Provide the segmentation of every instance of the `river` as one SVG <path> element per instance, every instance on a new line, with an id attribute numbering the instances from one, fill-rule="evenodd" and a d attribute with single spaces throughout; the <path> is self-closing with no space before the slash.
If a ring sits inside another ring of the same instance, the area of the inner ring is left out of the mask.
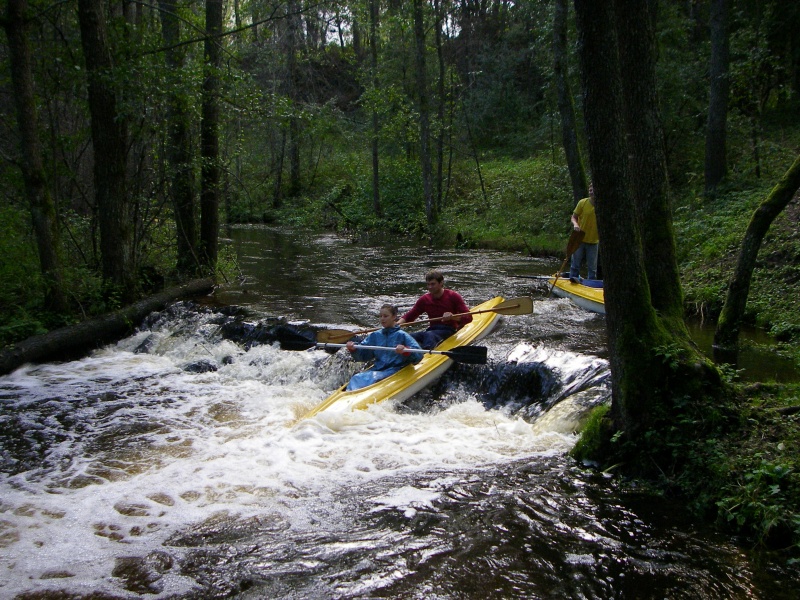
<path id="1" fill-rule="evenodd" d="M 754 555 L 731 538 L 691 520 L 682 505 L 638 495 L 611 475 L 598 473 L 569 459 L 577 419 L 609 397 L 604 318 L 532 289 L 535 282 L 514 275 L 551 273 L 560 262 L 492 251 L 427 249 L 403 240 L 372 242 L 264 227 L 230 228 L 225 243 L 235 250 L 242 273 L 202 302 L 180 303 L 147 319 L 135 334 L 77 361 L 25 366 L 0 379 L 0 598 L 442 598 L 794 598 L 798 572 L 766 555 Z M 455 365 L 435 385 L 400 405 L 378 405 L 346 415 L 300 419 L 356 369 L 344 352 L 284 351 L 268 335 L 276 323 L 299 329 L 374 327 L 383 302 L 409 308 L 424 289 L 423 274 L 434 266 L 471 306 L 492 297 L 534 295 L 534 314 L 503 317 L 500 327 L 481 343 L 488 347 L 488 365 Z"/>

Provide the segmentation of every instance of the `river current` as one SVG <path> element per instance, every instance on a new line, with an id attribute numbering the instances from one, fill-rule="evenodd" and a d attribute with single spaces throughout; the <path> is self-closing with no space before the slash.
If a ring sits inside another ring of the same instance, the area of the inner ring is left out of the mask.
<path id="1" fill-rule="evenodd" d="M 691 521 L 681 506 L 637 495 L 611 475 L 598 473 L 568 458 L 579 419 L 609 396 L 603 316 L 587 313 L 563 299 L 546 298 L 538 281 L 515 276 L 551 273 L 561 262 L 490 251 L 425 249 L 408 242 L 371 242 L 264 227 L 231 228 L 227 242 L 236 252 L 242 276 L 221 286 L 210 298 L 177 304 L 148 318 L 135 334 L 77 361 L 25 366 L 0 379 L 0 598 L 656 598 L 792 598 L 798 577 L 793 568 L 750 553 L 733 539 Z M 434 385 L 402 404 L 381 404 L 345 415 L 300 418 L 359 368 L 342 352 L 284 351 L 271 335 L 278 324 L 298 329 L 374 327 L 384 301 L 407 310 L 424 290 L 423 273 L 436 266 L 471 306 L 495 296 L 534 295 L 534 314 L 503 317 L 499 328 L 487 339 L 488 365 L 455 365 Z"/>

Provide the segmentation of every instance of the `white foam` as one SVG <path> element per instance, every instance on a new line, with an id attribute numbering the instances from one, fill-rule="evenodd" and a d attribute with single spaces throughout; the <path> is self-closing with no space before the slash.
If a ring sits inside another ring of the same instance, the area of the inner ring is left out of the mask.
<path id="1" fill-rule="evenodd" d="M 400 414 L 390 405 L 375 404 L 367 410 L 332 416 L 321 415 L 298 423 L 296 418 L 324 399 L 330 390 L 320 369 L 323 352 L 284 352 L 275 346 L 258 346 L 246 352 L 224 340 L 213 345 L 188 337 L 169 340 L 167 332 L 155 341 L 156 354 L 136 354 L 132 352 L 148 335 L 139 334 L 81 361 L 23 368 L 0 381 L 7 409 L 52 436 L 41 468 L 0 477 L 0 540 L 2 544 L 0 596 L 9 597 L 24 591 L 68 588 L 125 594 L 111 572 L 116 558 L 143 555 L 158 549 L 171 536 L 223 514 L 245 518 L 277 515 L 301 529 L 319 518 L 321 507 L 331 511 L 329 500 L 341 488 L 426 472 L 438 473 L 475 468 L 567 450 L 575 443 L 572 435 L 538 429 L 523 420 L 488 410 L 476 400 L 467 400 L 435 414 Z M 438 491 L 405 485 L 372 499 L 378 510 L 398 510 L 408 517 L 437 499 Z M 158 598 L 191 588 L 192 581 L 171 575 Z M 45 403 L 61 416 L 76 419 L 81 426 L 62 427 L 56 419 L 38 418 Z M 215 363 L 217 371 L 191 374 L 183 368 L 201 356 Z M 224 356 L 235 360 L 224 365 Z"/>

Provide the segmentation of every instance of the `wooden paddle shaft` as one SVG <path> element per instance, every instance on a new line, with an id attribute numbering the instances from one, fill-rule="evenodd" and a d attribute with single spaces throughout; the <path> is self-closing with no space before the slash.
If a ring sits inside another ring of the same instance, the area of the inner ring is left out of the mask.
<path id="1" fill-rule="evenodd" d="M 480 309 L 452 315 L 452 317 L 442 317 L 425 320 L 412 321 L 399 324 L 400 327 L 407 327 L 413 325 L 423 324 L 461 316 L 493 312 L 501 314 L 522 314 L 532 312 L 532 300 L 528 297 L 521 297 L 507 300 L 489 309 Z M 373 328 L 352 332 L 344 330 L 334 330 L 322 331 L 317 335 L 324 335 L 326 339 L 334 340 L 337 339 L 346 340 L 358 335 L 362 335 L 376 331 L 382 328 Z"/>
<path id="2" fill-rule="evenodd" d="M 585 235 L 585 232 L 581 230 L 573 230 L 568 241 L 565 258 L 547 295 L 550 296 L 562 272 L 571 256 L 579 247 Z"/>

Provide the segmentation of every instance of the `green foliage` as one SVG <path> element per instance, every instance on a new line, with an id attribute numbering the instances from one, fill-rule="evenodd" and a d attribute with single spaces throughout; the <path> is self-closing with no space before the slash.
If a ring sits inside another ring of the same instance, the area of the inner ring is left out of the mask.
<path id="1" fill-rule="evenodd" d="M 781 176 L 791 161 L 769 163 L 774 181 L 757 182 L 753 186 L 742 181 L 742 189 L 734 190 L 729 182 L 728 190 L 705 202 L 693 198 L 683 200 L 675 212 L 674 228 L 687 312 L 707 318 L 715 318 L 721 310 L 728 284 L 737 260 L 740 246 L 752 214 L 769 193 L 773 183 Z M 800 282 L 800 240 L 796 235 L 800 207 L 792 202 L 775 221 L 763 241 L 752 279 L 745 318 L 749 323 L 763 328 L 782 341 L 787 342 L 800 336 L 800 314 L 797 310 L 797 287 Z"/>
<path id="2" fill-rule="evenodd" d="M 338 155 L 339 165 L 325 182 L 328 187 L 313 198 L 307 197 L 295 199 L 276 213 L 276 217 L 283 223 L 315 228 L 356 231 L 385 231 L 404 234 L 422 235 L 427 229 L 423 194 L 418 162 L 399 158 L 388 158 L 382 161 L 380 172 L 380 200 L 382 215 L 377 217 L 373 208 L 371 165 L 367 155 L 354 153 L 343 153 Z"/>
<path id="3" fill-rule="evenodd" d="M 242 273 L 238 260 L 238 256 L 235 248 L 229 244 L 220 244 L 216 269 L 216 274 L 217 278 L 228 283 L 241 279 Z"/>
<path id="4" fill-rule="evenodd" d="M 452 185 L 449 200 L 442 211 L 441 223 L 450 233 L 449 240 L 457 234 L 471 245 L 507 250 L 519 250 L 528 247 L 538 247 L 553 251 L 562 247 L 568 233 L 570 215 L 573 208 L 571 193 L 565 186 L 563 167 L 555 168 L 544 158 L 512 161 L 498 157 L 482 162 L 481 167 L 485 196 L 474 164 L 466 161 L 459 165 L 459 173 Z"/>
<path id="5" fill-rule="evenodd" d="M 34 250 L 29 217 L 22 211 L 11 206 L 0 206 L 0 271 L 4 285 L 0 286 L 0 305 L 5 306 L 24 304 L 28 299 L 36 297 L 42 291 L 39 287 L 41 283 L 37 276 L 38 264 Z"/>
<path id="6" fill-rule="evenodd" d="M 696 39 L 694 18 L 678 3 L 660 3 L 658 8 L 657 39 L 659 59 L 656 64 L 658 91 L 664 128 L 669 175 L 674 185 L 681 186 L 702 184 L 704 152 L 703 139 L 706 123 L 708 84 L 707 76 L 710 52 L 710 46 L 707 39 Z M 686 44 L 687 36 L 691 36 L 691 42 Z"/>
<path id="7" fill-rule="evenodd" d="M 652 349 L 655 356 L 661 359 L 663 363 L 672 371 L 676 371 L 683 361 L 685 357 L 685 349 L 681 346 L 677 344 L 669 344 L 662 346 L 658 346 Z"/>
<path id="8" fill-rule="evenodd" d="M 0 277 L 4 283 L 0 288 L 0 306 L 4 307 L 0 314 L 0 347 L 10 340 L 17 340 L 46 331 L 46 325 L 41 315 L 40 301 L 43 292 L 37 257 L 31 236 L 29 219 L 23 212 L 12 206 L 0 206 Z"/>
<path id="9" fill-rule="evenodd" d="M 760 543 L 773 547 L 792 548 L 795 555 L 800 551 L 800 464 L 795 450 L 800 439 L 800 422 L 793 416 L 784 416 L 777 410 L 797 407 L 800 396 L 800 384 L 762 384 L 758 383 L 742 389 L 751 403 L 744 413 L 747 418 L 741 436 L 725 441 L 716 457 L 720 488 L 714 500 L 718 517 L 729 528 L 752 537 Z"/>
<path id="10" fill-rule="evenodd" d="M 748 469 L 733 484 L 724 490 L 722 499 L 717 502 L 721 518 L 741 530 L 752 529 L 755 533 L 762 544 L 776 534 L 776 530 L 783 528 L 791 530 L 795 537 L 800 541 L 800 513 L 797 504 L 797 496 L 800 490 L 798 477 L 792 463 L 777 463 L 767 460 L 759 453 L 755 458 L 759 462 Z"/>

